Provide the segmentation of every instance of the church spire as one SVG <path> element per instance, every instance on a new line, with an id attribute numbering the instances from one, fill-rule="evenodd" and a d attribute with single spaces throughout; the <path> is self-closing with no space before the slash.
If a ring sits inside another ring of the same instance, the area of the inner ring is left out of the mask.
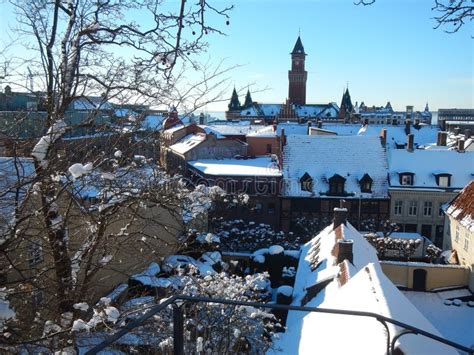
<path id="1" fill-rule="evenodd" d="M 304 49 L 300 36 L 298 36 L 298 37 L 292 52 L 290 53 L 293 54 L 302 54 L 306 55 Z"/>
<path id="2" fill-rule="evenodd" d="M 241 109 L 241 105 L 235 87 L 234 87 L 231 99 L 229 105 L 228 104 L 229 111 L 236 111 Z"/>
<path id="3" fill-rule="evenodd" d="M 252 106 L 253 104 L 253 103 L 249 89 L 248 89 L 245 99 L 245 101 L 243 107 L 244 108 L 248 108 Z"/>

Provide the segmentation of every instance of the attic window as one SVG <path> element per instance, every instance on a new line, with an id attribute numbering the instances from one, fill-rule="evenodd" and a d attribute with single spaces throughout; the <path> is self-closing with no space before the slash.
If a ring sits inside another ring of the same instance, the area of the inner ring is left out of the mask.
<path id="1" fill-rule="evenodd" d="M 399 176 L 399 181 L 400 185 L 413 185 L 414 181 L 413 176 L 414 178 L 414 173 L 410 173 L 408 172 L 406 173 L 400 173 Z"/>
<path id="2" fill-rule="evenodd" d="M 435 174 L 436 182 L 438 186 L 443 187 L 450 187 L 451 183 L 451 174 L 445 173 L 441 174 Z"/>
<path id="3" fill-rule="evenodd" d="M 372 192 L 372 188 L 373 180 L 368 174 L 366 174 L 359 180 L 361 192 L 366 193 L 370 193 Z"/>
<path id="4" fill-rule="evenodd" d="M 306 172 L 300 179 L 301 189 L 303 191 L 313 192 L 313 180 L 311 176 Z"/>
<path id="5" fill-rule="evenodd" d="M 344 195 L 344 187 L 346 179 L 341 176 L 337 174 L 336 174 L 330 178 L 329 179 L 329 194 L 332 195 Z"/>

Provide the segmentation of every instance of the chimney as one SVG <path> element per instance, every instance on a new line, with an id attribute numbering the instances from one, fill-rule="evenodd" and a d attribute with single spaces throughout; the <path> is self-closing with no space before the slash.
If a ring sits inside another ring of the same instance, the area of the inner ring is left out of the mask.
<path id="1" fill-rule="evenodd" d="M 276 132 L 277 130 L 277 124 L 274 122 L 272 126 L 273 128 L 273 132 Z"/>
<path id="2" fill-rule="evenodd" d="M 420 119 L 416 118 L 415 120 L 414 127 L 419 128 L 420 126 Z"/>
<path id="3" fill-rule="evenodd" d="M 457 137 L 460 133 L 460 127 L 455 127 L 454 129 L 454 133 Z"/>
<path id="4" fill-rule="evenodd" d="M 411 124 L 410 120 L 408 119 L 406 119 L 405 122 L 405 132 L 408 136 L 410 134 Z"/>
<path id="5" fill-rule="evenodd" d="M 199 123 L 200 125 L 204 125 L 205 117 L 204 118 L 204 114 L 202 111 L 199 116 Z"/>
<path id="6" fill-rule="evenodd" d="M 413 152 L 414 148 L 414 135 L 412 134 L 408 134 L 407 137 L 407 149 L 409 152 Z"/>
<path id="7" fill-rule="evenodd" d="M 443 131 L 439 131 L 437 137 L 437 145 L 440 146 L 446 146 L 447 144 L 447 132 Z"/>
<path id="8" fill-rule="evenodd" d="M 457 148 L 458 152 L 463 153 L 465 152 L 465 140 L 464 138 L 460 138 L 459 140 L 458 138 L 457 144 Z"/>
<path id="9" fill-rule="evenodd" d="M 384 127 L 381 131 L 380 136 L 382 146 L 385 147 L 387 142 L 387 131 Z"/>
<path id="10" fill-rule="evenodd" d="M 307 134 L 310 135 L 311 129 L 312 124 L 311 121 L 308 121 L 307 124 Z"/>
<path id="11" fill-rule="evenodd" d="M 346 225 L 347 221 L 348 209 L 346 208 L 334 208 L 333 230 L 334 229 L 335 229 L 342 224 Z"/>
<path id="12" fill-rule="evenodd" d="M 364 125 L 368 125 L 369 124 L 369 120 L 368 119 L 364 119 Z"/>
<path id="13" fill-rule="evenodd" d="M 353 263 L 353 240 L 350 240 L 341 239 L 337 240 L 337 265 L 345 260 L 347 260 L 351 263 Z"/>
<path id="14" fill-rule="evenodd" d="M 284 146 L 286 145 L 286 139 L 285 130 L 283 127 L 281 130 L 281 145 Z"/>
<path id="15" fill-rule="evenodd" d="M 468 128 L 464 130 L 465 140 L 469 139 L 471 136 L 471 129 Z"/>
<path id="16" fill-rule="evenodd" d="M 317 128 L 322 129 L 322 120 L 320 119 L 318 119 L 317 124 Z"/>

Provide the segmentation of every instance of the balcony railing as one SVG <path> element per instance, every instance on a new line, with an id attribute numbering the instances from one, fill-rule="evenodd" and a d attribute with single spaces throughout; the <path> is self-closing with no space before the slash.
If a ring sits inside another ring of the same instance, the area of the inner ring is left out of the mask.
<path id="1" fill-rule="evenodd" d="M 434 340 L 462 351 L 470 355 L 474 355 L 474 349 L 468 348 L 462 345 L 405 323 L 375 313 L 358 311 L 309 307 L 304 307 L 288 305 L 259 303 L 257 302 L 249 302 L 203 297 L 197 297 L 178 295 L 169 298 L 165 301 L 153 307 L 141 317 L 127 324 L 98 345 L 86 352 L 86 355 L 94 355 L 112 345 L 123 336 L 139 326 L 159 312 L 171 305 L 173 309 L 173 349 L 175 355 L 184 355 L 184 320 L 182 306 L 185 302 L 192 303 L 209 303 L 238 306 L 245 306 L 278 310 L 286 310 L 343 315 L 374 318 L 382 324 L 387 332 L 386 349 L 386 354 L 391 355 L 395 354 L 395 345 L 397 340 L 401 337 L 407 334 L 411 334 L 423 336 Z M 390 334 L 388 323 L 395 325 L 404 329 L 396 334 Z"/>

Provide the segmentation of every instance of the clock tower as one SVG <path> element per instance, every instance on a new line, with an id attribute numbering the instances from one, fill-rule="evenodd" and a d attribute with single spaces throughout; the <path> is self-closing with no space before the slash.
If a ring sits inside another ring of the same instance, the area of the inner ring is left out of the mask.
<path id="1" fill-rule="evenodd" d="M 298 105 L 306 105 L 306 90 L 307 72 L 305 69 L 305 62 L 306 52 L 305 54 L 304 49 L 299 35 L 293 50 L 291 53 L 292 66 L 288 73 L 289 83 L 289 93 L 288 95 L 290 103 Z"/>

